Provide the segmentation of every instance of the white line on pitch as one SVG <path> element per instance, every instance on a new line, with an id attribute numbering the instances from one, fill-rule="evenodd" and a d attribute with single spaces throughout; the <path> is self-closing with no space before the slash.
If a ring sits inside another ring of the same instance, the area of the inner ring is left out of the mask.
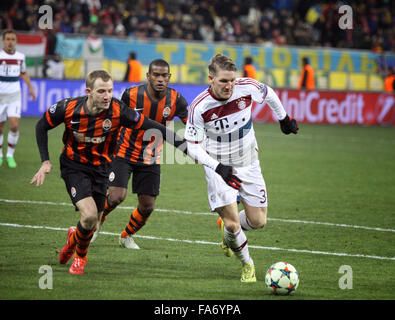
<path id="1" fill-rule="evenodd" d="M 342 253 L 330 252 L 319 251 L 313 250 L 294 249 L 274 247 L 259 246 L 253 245 L 249 245 L 249 248 L 268 250 L 279 251 L 286 251 L 298 253 L 304 253 L 324 255 L 337 256 L 349 257 L 366 258 L 382 260 L 390 260 L 395 261 L 395 257 L 386 257 L 369 255 L 355 254 Z M 167 238 L 152 236 L 134 235 L 134 237 L 145 239 L 167 241 L 188 243 L 191 244 L 218 245 L 219 243 L 207 241 L 197 240 L 176 239 L 172 238 Z M 9 227 L 21 228 L 42 229 L 57 231 L 67 231 L 69 228 L 54 227 L 46 226 L 24 225 L 9 223 L 0 223 L 0 226 Z M 113 233 L 104 231 L 99 233 L 102 235 L 119 236 L 119 233 Z"/>
<path id="2" fill-rule="evenodd" d="M 272 218 L 268 217 L 268 221 L 274 221 L 288 223 L 292 223 L 311 224 L 341 227 L 359 229 L 388 232 L 395 232 L 395 229 L 389 229 L 377 227 L 372 227 L 355 225 L 341 224 L 326 222 L 321 222 L 304 220 L 288 219 Z M 70 203 L 60 202 L 34 201 L 30 200 L 20 200 L 0 199 L 0 202 L 13 203 L 24 203 L 40 205 L 43 204 L 43 205 L 66 206 L 74 206 Z M 164 209 L 156 208 L 155 211 L 161 212 L 165 212 L 178 213 L 192 215 L 212 215 L 217 216 L 217 213 L 205 212 L 194 212 L 182 210 L 168 209 Z M 118 206 L 117 208 L 125 210 L 134 210 L 136 207 L 122 206 Z"/>

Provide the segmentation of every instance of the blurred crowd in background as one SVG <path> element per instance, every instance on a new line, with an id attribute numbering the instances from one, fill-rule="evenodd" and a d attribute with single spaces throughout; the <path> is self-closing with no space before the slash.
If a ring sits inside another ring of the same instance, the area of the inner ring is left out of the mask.
<path id="1" fill-rule="evenodd" d="M 0 6 L 0 29 L 11 28 L 20 31 L 38 30 L 39 6 L 48 4 L 53 10 L 53 29 L 49 31 L 52 35 L 58 32 L 67 33 L 90 34 L 124 37 L 131 37 L 142 40 L 157 39 L 196 40 L 207 42 L 223 41 L 229 43 L 245 43 L 273 45 L 317 46 L 324 47 L 366 49 L 377 53 L 395 50 L 394 39 L 395 25 L 391 8 L 395 7 L 395 0 L 333 1 L 289 0 L 207 0 L 201 1 L 191 0 L 31 0 L 2 0 Z M 338 7 L 344 4 L 350 5 L 353 10 L 353 30 L 343 30 L 338 27 L 339 15 Z"/>

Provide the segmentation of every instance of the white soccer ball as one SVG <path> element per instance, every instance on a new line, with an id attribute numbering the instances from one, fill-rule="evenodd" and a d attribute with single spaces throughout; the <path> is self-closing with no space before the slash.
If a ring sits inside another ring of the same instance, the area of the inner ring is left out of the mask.
<path id="1" fill-rule="evenodd" d="M 270 292 L 281 295 L 293 294 L 299 285 L 299 276 L 297 270 L 290 264 L 286 262 L 278 262 L 274 264 L 267 270 L 265 278 L 265 283 Z"/>

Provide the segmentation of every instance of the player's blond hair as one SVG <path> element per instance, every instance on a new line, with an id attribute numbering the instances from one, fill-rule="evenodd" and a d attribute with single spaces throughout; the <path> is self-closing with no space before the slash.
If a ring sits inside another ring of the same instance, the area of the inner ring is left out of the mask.
<path id="1" fill-rule="evenodd" d="M 105 82 L 112 80 L 112 76 L 105 70 L 94 70 L 89 73 L 86 78 L 86 87 L 92 89 L 93 89 L 94 84 L 97 79 L 100 78 Z"/>
<path id="2" fill-rule="evenodd" d="M 212 58 L 208 67 L 209 73 L 212 77 L 216 76 L 219 70 L 233 71 L 237 71 L 237 67 L 232 59 L 222 54 L 217 54 Z"/>

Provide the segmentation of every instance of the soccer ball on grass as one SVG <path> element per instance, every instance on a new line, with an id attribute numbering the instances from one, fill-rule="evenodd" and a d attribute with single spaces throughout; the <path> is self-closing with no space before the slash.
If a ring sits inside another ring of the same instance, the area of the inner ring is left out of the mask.
<path id="1" fill-rule="evenodd" d="M 299 277 L 298 273 L 294 267 L 290 264 L 285 262 L 277 262 L 270 267 L 267 271 L 265 278 L 265 283 L 270 292 L 281 295 L 293 294 L 298 287 L 299 283 Z"/>

